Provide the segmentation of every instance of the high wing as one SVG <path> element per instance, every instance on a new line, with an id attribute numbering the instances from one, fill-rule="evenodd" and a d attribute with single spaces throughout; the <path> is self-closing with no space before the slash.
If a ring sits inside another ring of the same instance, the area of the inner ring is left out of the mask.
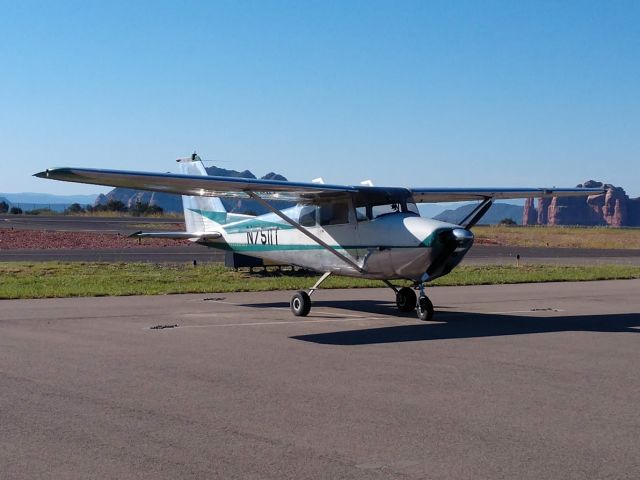
<path id="1" fill-rule="evenodd" d="M 338 197 L 357 192 L 358 188 L 348 186 L 269 180 L 237 178 L 233 177 L 199 176 L 165 173 L 153 173 L 129 171 L 77 168 L 54 168 L 35 174 L 36 177 L 72 182 L 120 187 L 142 190 L 156 191 L 175 194 L 199 196 L 210 196 L 230 198 L 248 198 L 247 192 L 253 192 L 268 200 L 279 200 L 296 201 L 321 197 Z"/>
<path id="2" fill-rule="evenodd" d="M 470 188 L 414 188 L 410 189 L 416 203 L 433 203 L 446 202 L 469 201 L 491 199 L 495 200 L 502 199 L 518 199 L 552 197 L 583 196 L 605 193 L 603 189 L 595 188 L 557 188 L 484 188 L 480 189 Z"/>
<path id="3" fill-rule="evenodd" d="M 38 177 L 71 182 L 102 185 L 185 195 L 225 197 L 230 198 L 246 198 L 256 196 L 268 200 L 307 201 L 331 200 L 355 193 L 373 197 L 412 197 L 416 203 L 429 203 L 485 200 L 550 197 L 559 196 L 581 196 L 604 193 L 603 189 L 573 188 L 486 188 L 482 189 L 460 188 L 410 188 L 336 185 L 313 183 L 211 176 L 196 176 L 166 173 L 153 173 L 130 171 L 78 168 L 53 168 L 34 175 Z"/>

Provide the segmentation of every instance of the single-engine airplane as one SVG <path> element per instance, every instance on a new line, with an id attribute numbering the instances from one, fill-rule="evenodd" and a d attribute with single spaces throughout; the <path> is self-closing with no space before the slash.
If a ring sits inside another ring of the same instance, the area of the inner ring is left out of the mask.
<path id="1" fill-rule="evenodd" d="M 181 174 L 76 168 L 56 168 L 37 173 L 37 177 L 73 182 L 182 194 L 186 232 L 139 232 L 137 236 L 187 239 L 210 247 L 236 252 L 281 264 L 290 264 L 323 273 L 317 282 L 307 291 L 296 291 L 289 304 L 295 316 L 306 316 L 311 310 L 311 296 L 331 274 L 381 280 L 395 292 L 397 308 L 403 312 L 416 311 L 419 319 L 430 320 L 434 312 L 432 303 L 425 293 L 425 283 L 447 274 L 460 263 L 473 244 L 472 228 L 490 208 L 493 200 L 563 196 L 582 196 L 602 193 L 601 189 L 577 188 L 418 188 L 382 187 L 362 184 L 353 186 L 209 176 L 196 153 L 179 161 Z M 457 201 L 479 201 L 478 205 L 457 225 L 421 217 L 416 204 Z M 266 208 L 269 213 L 257 216 L 235 214 L 226 211 L 220 198 L 251 198 Z M 270 200 L 296 201 L 296 206 L 280 210 L 271 205 Z M 411 280 L 413 287 L 396 288 L 392 280 Z"/>

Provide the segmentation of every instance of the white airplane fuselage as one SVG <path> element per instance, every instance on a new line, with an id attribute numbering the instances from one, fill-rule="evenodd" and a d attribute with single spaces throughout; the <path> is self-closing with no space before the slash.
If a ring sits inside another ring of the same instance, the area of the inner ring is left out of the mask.
<path id="1" fill-rule="evenodd" d="M 390 212 L 372 219 L 358 219 L 354 209 L 349 209 L 349 217 L 346 223 L 328 225 L 312 224 L 305 225 L 308 231 L 359 266 L 359 271 L 273 213 L 236 220 L 230 214 L 229 222 L 222 225 L 206 225 L 206 211 L 204 229 L 210 231 L 216 228 L 221 234 L 220 238 L 206 240 L 206 245 L 255 257 L 277 264 L 291 264 L 321 272 L 375 279 L 407 279 L 418 281 L 427 273 L 429 278 L 445 275 L 460 262 L 473 243 L 473 234 L 460 226 L 423 217 L 411 212 Z M 282 211 L 290 218 L 298 222 L 308 205 L 299 205 Z"/>

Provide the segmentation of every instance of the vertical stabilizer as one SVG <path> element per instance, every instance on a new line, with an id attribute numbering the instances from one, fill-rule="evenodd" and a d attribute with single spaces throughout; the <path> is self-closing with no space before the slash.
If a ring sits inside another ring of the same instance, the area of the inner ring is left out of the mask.
<path id="1" fill-rule="evenodd" d="M 220 225 L 226 223 L 227 213 L 220 199 L 216 197 L 194 196 L 190 196 L 182 195 L 185 223 L 187 232 L 196 233 L 204 233 L 214 231 L 220 231 Z M 187 175 L 198 176 L 206 176 L 208 175 L 202 162 L 199 156 L 194 153 L 188 158 L 178 160 L 180 167 L 180 173 Z"/>

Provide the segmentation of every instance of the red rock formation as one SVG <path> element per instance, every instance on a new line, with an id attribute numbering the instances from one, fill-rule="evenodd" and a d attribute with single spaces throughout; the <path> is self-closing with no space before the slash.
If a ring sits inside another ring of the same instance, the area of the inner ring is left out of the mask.
<path id="1" fill-rule="evenodd" d="M 630 199 L 622 188 L 590 180 L 576 187 L 581 188 L 606 188 L 606 193 L 584 197 L 555 197 L 551 199 L 539 198 L 537 212 L 533 207 L 533 201 L 526 201 L 523 218 L 523 225 L 541 224 L 558 225 L 605 225 L 617 227 L 624 226 L 640 226 L 640 198 Z"/>
<path id="2" fill-rule="evenodd" d="M 629 225 L 640 226 L 640 197 L 635 199 L 630 199 L 627 203 L 628 215 L 628 219 Z"/>
<path id="3" fill-rule="evenodd" d="M 605 203 L 603 209 L 603 218 L 607 225 L 616 226 L 622 226 L 627 225 L 627 201 L 629 200 L 626 194 L 622 188 L 610 186 L 607 185 L 608 189 L 605 198 Z"/>
<path id="4" fill-rule="evenodd" d="M 548 208 L 551 201 L 549 198 L 538 198 L 538 206 L 537 211 L 538 215 L 537 224 L 542 225 L 546 225 L 548 222 Z"/>
<path id="5" fill-rule="evenodd" d="M 537 223 L 538 214 L 534 204 L 534 198 L 530 198 L 525 201 L 522 225 L 536 225 Z"/>

